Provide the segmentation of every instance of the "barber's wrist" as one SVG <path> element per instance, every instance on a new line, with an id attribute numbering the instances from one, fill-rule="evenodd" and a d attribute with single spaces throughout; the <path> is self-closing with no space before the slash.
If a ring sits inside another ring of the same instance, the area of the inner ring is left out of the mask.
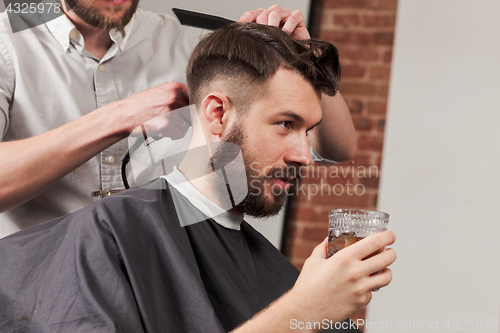
<path id="1" fill-rule="evenodd" d="M 130 99 L 125 99 L 110 103 L 100 108 L 99 110 L 105 119 L 102 124 L 103 128 L 106 126 L 110 136 L 117 137 L 121 139 L 128 137 L 132 132 L 144 122 L 143 118 L 140 114 L 136 105 Z"/>

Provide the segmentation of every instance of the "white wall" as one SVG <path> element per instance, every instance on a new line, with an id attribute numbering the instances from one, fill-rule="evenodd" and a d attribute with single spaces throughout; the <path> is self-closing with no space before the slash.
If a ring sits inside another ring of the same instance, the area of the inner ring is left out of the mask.
<path id="1" fill-rule="evenodd" d="M 499 332 L 498 323 L 500 316 L 500 215 L 496 209 L 499 204 L 500 124 L 500 41 L 500 0 L 399 0 L 395 46 L 382 170 L 379 209 L 391 214 L 390 228 L 397 234 L 397 262 L 393 265 L 394 279 L 391 285 L 375 294 L 369 307 L 367 332 L 390 332 L 386 324 L 391 323 L 393 332 Z M 485 328 L 488 319 L 497 321 L 497 328 Z M 422 323 L 422 329 L 408 329 L 413 323 Z M 398 322 L 403 324 L 403 328 L 395 329 Z M 450 328 L 445 326 L 448 319 Z"/>

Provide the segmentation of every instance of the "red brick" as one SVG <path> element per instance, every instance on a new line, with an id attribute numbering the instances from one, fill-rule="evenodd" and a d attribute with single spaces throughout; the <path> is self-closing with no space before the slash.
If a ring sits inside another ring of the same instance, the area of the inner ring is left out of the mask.
<path id="1" fill-rule="evenodd" d="M 312 168 L 310 166 L 311 172 L 313 172 L 314 173 L 316 177 L 322 178 L 326 176 L 328 170 L 328 166 L 326 165 L 313 165 Z"/>
<path id="2" fill-rule="evenodd" d="M 371 203 L 371 197 L 360 185 L 355 188 L 352 186 L 346 187 L 343 190 L 344 195 L 336 195 L 334 192 L 330 195 L 326 195 L 320 196 L 315 198 L 315 203 L 318 204 L 331 205 L 344 206 L 345 208 L 354 207 L 368 207 Z M 364 193 L 361 195 L 354 194 L 356 190 L 359 194 Z M 337 193 L 340 193 L 340 187 L 337 191 Z M 346 194 L 349 193 L 350 195 Z"/>
<path id="3" fill-rule="evenodd" d="M 342 65 L 341 69 L 343 78 L 361 78 L 365 75 L 366 69 L 364 66 L 354 65 Z"/>
<path id="4" fill-rule="evenodd" d="M 319 182 L 324 175 L 321 173 L 316 171 L 316 169 L 311 167 L 306 168 L 308 169 L 302 169 L 300 172 L 301 179 L 301 183 L 308 184 L 315 183 Z"/>
<path id="5" fill-rule="evenodd" d="M 342 162 L 334 164 L 328 166 L 328 168 L 325 173 L 325 178 L 332 177 L 333 177 L 338 174 L 339 175 L 341 174 L 341 170 L 340 170 L 342 167 L 351 165 L 353 163 L 350 161 L 344 161 L 346 162 Z"/>
<path id="6" fill-rule="evenodd" d="M 380 173 L 380 169 L 376 166 L 369 163 L 366 165 L 356 165 L 342 166 L 337 173 L 339 174 L 338 177 L 332 172 L 333 176 L 328 179 L 332 179 L 331 185 L 337 183 L 346 186 L 352 186 L 360 182 L 359 180 L 361 179 L 374 177 L 375 178 L 379 177 Z M 338 188 L 334 188 L 332 192 L 337 195 L 341 193 L 339 186 Z"/>
<path id="7" fill-rule="evenodd" d="M 390 70 L 391 70 L 390 66 L 374 66 L 370 68 L 370 79 L 379 80 L 389 80 L 390 76 Z"/>
<path id="8" fill-rule="evenodd" d="M 297 242 L 293 247 L 291 251 L 291 254 L 293 258 L 298 259 L 307 259 L 311 254 L 314 248 L 314 245 L 310 245 L 306 243 L 301 242 Z"/>
<path id="9" fill-rule="evenodd" d="M 375 33 L 374 33 L 372 38 L 372 42 L 377 45 L 387 45 L 392 46 L 394 41 L 394 32 L 377 32 Z"/>
<path id="10" fill-rule="evenodd" d="M 347 44 L 356 44 L 367 45 L 371 42 L 374 37 L 370 33 L 366 32 L 345 31 L 341 30 L 333 30 L 331 31 L 325 31 L 320 34 L 320 38 L 324 40 L 328 41 L 334 44 L 338 43 Z"/>
<path id="11" fill-rule="evenodd" d="M 302 239 L 303 237 L 304 228 L 296 225 L 293 231 L 294 232 L 289 235 L 292 239 L 294 244 L 297 241 Z"/>
<path id="12" fill-rule="evenodd" d="M 323 2 L 324 8 L 368 8 L 372 7 L 372 0 L 324 0 Z"/>
<path id="13" fill-rule="evenodd" d="M 329 173 L 323 182 L 331 186 L 341 185 L 343 186 L 347 184 L 351 184 L 354 182 L 354 178 L 352 174 L 352 170 L 354 170 L 354 175 L 356 170 L 354 165 L 350 165 L 345 167 L 335 167 L 331 168 Z M 328 192 L 328 187 L 324 187 L 324 192 Z M 330 193 L 335 190 L 336 189 L 330 189 Z"/>
<path id="14" fill-rule="evenodd" d="M 371 119 L 364 117 L 353 117 L 353 122 L 356 130 L 359 131 L 369 131 L 373 129 L 373 122 Z"/>
<path id="15" fill-rule="evenodd" d="M 311 207 L 303 207 L 297 211 L 296 218 L 297 221 L 301 221 L 316 222 L 317 220 L 317 216 L 315 210 Z"/>
<path id="16" fill-rule="evenodd" d="M 367 107 L 368 113 L 371 114 L 385 114 L 387 109 L 387 103 L 385 102 L 380 102 L 370 101 L 372 102 L 368 102 Z"/>
<path id="17" fill-rule="evenodd" d="M 377 88 L 377 95 L 386 99 L 388 98 L 389 90 L 389 85 L 387 84 L 380 84 Z"/>
<path id="18" fill-rule="evenodd" d="M 377 92 L 377 87 L 375 84 L 367 83 L 359 83 L 347 82 L 343 82 L 341 85 L 340 90 L 343 95 L 354 95 L 371 96 L 375 96 Z"/>
<path id="19" fill-rule="evenodd" d="M 385 128 L 385 119 L 381 119 L 377 121 L 377 126 L 376 124 L 377 130 L 377 131 L 382 132 L 384 132 Z"/>
<path id="20" fill-rule="evenodd" d="M 377 177 L 369 177 L 365 178 L 360 178 L 358 182 L 368 188 L 371 188 L 378 189 L 379 185 L 379 178 Z"/>
<path id="21" fill-rule="evenodd" d="M 394 14 L 390 15 L 383 15 L 377 14 L 379 15 L 364 15 L 363 18 L 363 25 L 367 27 L 394 27 L 395 25 L 395 21 L 396 17 Z"/>
<path id="22" fill-rule="evenodd" d="M 333 19 L 332 14 L 328 11 L 324 11 L 322 12 L 317 14 L 315 18 L 315 26 L 311 27 L 316 35 L 313 38 L 319 38 L 320 36 L 321 31 L 326 30 L 332 29 L 333 27 Z M 313 31 L 309 31 L 310 33 Z M 312 37 L 312 33 L 311 36 Z"/>
<path id="23" fill-rule="evenodd" d="M 388 50 L 390 51 L 385 51 L 383 55 L 383 61 L 386 63 L 391 63 L 392 61 L 392 52 L 393 54 L 392 50 Z"/>
<path id="24" fill-rule="evenodd" d="M 351 161 L 351 162 L 355 162 L 351 164 L 355 166 L 367 166 L 371 165 L 370 160 L 371 162 L 371 158 L 370 156 L 359 153 L 357 153 Z"/>
<path id="25" fill-rule="evenodd" d="M 326 180 L 321 180 L 321 182 L 315 183 L 303 184 L 299 187 L 295 193 L 299 195 L 301 200 L 307 202 L 313 207 L 315 203 L 315 198 L 329 192 L 331 187 L 326 183 Z M 312 221 L 308 220 L 310 223 L 315 222 L 320 222 L 316 220 Z"/>
<path id="26" fill-rule="evenodd" d="M 326 173 L 325 177 L 329 177 L 331 178 L 337 176 L 337 178 L 347 179 L 351 179 L 354 177 L 349 177 L 350 174 L 346 171 L 348 170 L 342 170 L 345 168 L 350 168 L 350 167 L 355 165 L 353 160 L 344 161 L 344 162 L 337 163 L 330 166 Z"/>
<path id="27" fill-rule="evenodd" d="M 397 9 L 398 0 L 378 0 L 378 8 L 381 9 L 393 10 L 396 11 Z"/>
<path id="28" fill-rule="evenodd" d="M 358 137 L 357 146 L 358 144 L 358 149 L 365 150 L 382 151 L 383 147 L 383 137 L 379 136 L 371 136 L 361 135 Z"/>
<path id="29" fill-rule="evenodd" d="M 348 98 L 345 98 L 347 104 L 351 114 L 361 114 L 364 107 L 364 103 L 362 101 Z"/>
<path id="30" fill-rule="evenodd" d="M 305 240 L 314 241 L 319 243 L 319 242 L 323 241 L 328 234 L 328 229 L 326 228 L 309 228 L 305 227 L 304 232 L 303 239 Z"/>
<path id="31" fill-rule="evenodd" d="M 298 202 L 300 207 L 304 207 L 307 205 L 312 205 L 313 203 L 313 199 L 307 192 L 307 187 L 299 187 L 295 193 L 296 193 L 296 197 L 297 201 Z M 304 189 L 303 191 L 299 191 L 299 189 Z"/>
<path id="32" fill-rule="evenodd" d="M 347 60 L 352 61 L 375 61 L 379 59 L 379 54 L 377 50 L 365 47 L 350 47 L 342 46 L 338 48 L 341 61 Z"/>
<path id="33" fill-rule="evenodd" d="M 365 166 L 362 168 L 358 168 L 358 173 L 357 171 L 356 175 L 358 182 L 362 179 L 367 178 L 379 178 L 380 176 L 380 169 L 378 166 L 374 165 L 368 165 L 370 166 Z"/>
<path id="34" fill-rule="evenodd" d="M 330 206 L 327 206 L 323 209 L 321 209 L 321 213 L 317 215 L 321 221 L 325 221 L 326 225 L 327 225 L 329 217 L 329 210 L 332 209 Z"/>
<path id="35" fill-rule="evenodd" d="M 360 23 L 360 19 L 359 15 L 355 14 L 337 14 L 333 16 L 333 21 L 335 25 L 340 25 L 347 28 L 349 27 L 358 26 Z"/>

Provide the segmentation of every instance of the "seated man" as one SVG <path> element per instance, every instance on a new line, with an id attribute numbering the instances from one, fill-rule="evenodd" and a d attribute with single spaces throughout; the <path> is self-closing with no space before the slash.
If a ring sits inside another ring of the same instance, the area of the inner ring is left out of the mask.
<path id="1" fill-rule="evenodd" d="M 193 133 L 190 149 L 173 173 L 144 187 L 136 188 L 111 196 L 74 213 L 22 231 L 0 240 L 0 326 L 6 331 L 43 332 L 247 332 L 274 332 L 292 330 L 297 323 L 314 323 L 314 331 L 335 326 L 358 331 L 346 317 L 371 300 L 371 291 L 390 284 L 391 272 L 387 267 L 396 259 L 391 249 L 364 260 L 371 253 L 394 242 L 394 234 L 387 232 L 368 237 L 326 260 L 326 240 L 317 246 L 300 273 L 262 236 L 243 220 L 243 214 L 265 217 L 277 213 L 283 205 L 288 188 L 298 179 L 297 169 L 312 162 L 306 134 L 321 121 L 321 91 L 331 96 L 337 92 L 340 71 L 336 48 L 329 43 L 317 41 L 297 41 L 275 27 L 238 23 L 212 33 L 200 42 L 193 52 L 187 70 L 189 94 L 195 106 L 192 111 Z M 245 164 L 239 169 L 239 157 Z"/>

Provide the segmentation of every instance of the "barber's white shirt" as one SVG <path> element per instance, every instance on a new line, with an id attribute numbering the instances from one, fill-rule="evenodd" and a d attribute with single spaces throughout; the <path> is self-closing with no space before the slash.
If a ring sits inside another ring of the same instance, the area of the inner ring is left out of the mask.
<path id="1" fill-rule="evenodd" d="M 119 31 L 111 31 L 112 46 L 100 61 L 84 49 L 83 37 L 67 17 L 63 15 L 43 25 L 16 33 L 12 33 L 6 13 L 0 13 L 0 139 L 4 141 L 19 140 L 38 135 L 65 124 L 111 102 L 120 100 L 161 83 L 173 81 L 185 83 L 185 70 L 188 58 L 204 31 L 181 26 L 175 19 L 167 15 L 155 14 L 138 9 L 130 23 L 125 28 L 125 37 Z M 73 212 L 98 199 L 91 197 L 91 191 L 119 189 L 123 188 L 120 170 L 121 160 L 127 149 L 127 141 L 124 140 L 108 148 L 62 179 L 36 198 L 10 211 L 0 214 L 0 238 L 16 231 Z"/>

